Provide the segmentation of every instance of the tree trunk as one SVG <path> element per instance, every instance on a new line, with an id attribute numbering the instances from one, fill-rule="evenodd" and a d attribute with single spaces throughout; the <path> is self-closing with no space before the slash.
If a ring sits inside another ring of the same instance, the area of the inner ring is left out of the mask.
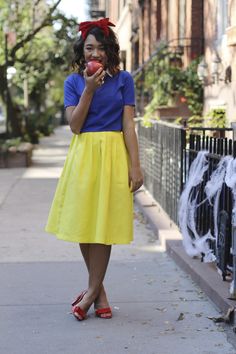
<path id="1" fill-rule="evenodd" d="M 7 131 L 9 136 L 11 137 L 15 137 L 22 136 L 22 129 L 19 114 L 19 110 L 18 110 L 16 105 L 13 103 L 11 95 L 8 87 L 7 80 L 5 73 L 5 66 L 0 66 L 0 94 L 3 102 L 6 106 L 7 126 Z"/>

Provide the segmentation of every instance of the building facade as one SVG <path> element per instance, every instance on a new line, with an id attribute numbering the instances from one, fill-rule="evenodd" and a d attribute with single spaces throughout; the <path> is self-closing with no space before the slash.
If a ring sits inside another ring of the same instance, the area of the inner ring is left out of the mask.
<path id="1" fill-rule="evenodd" d="M 236 121 L 236 75 L 235 71 L 236 59 L 236 0 L 205 0 L 204 8 L 205 18 L 204 24 L 205 44 L 205 50 L 204 57 L 205 61 L 204 86 L 204 113 L 216 108 L 225 108 L 228 124 L 233 121 Z"/>
<path id="2" fill-rule="evenodd" d="M 120 43 L 122 60 L 127 70 L 134 71 L 150 58 L 157 49 L 161 42 L 167 42 L 172 48 L 180 47 L 183 52 L 183 60 L 186 65 L 194 58 L 202 54 L 203 50 L 203 0 L 193 1 L 195 0 L 114 0 L 110 1 L 106 0 L 90 0 L 90 14 L 95 18 L 106 16 L 116 23 L 116 30 Z"/>
<path id="3" fill-rule="evenodd" d="M 234 70 L 236 62 L 236 0 L 129 0 L 99 0 L 90 2 L 98 9 L 103 10 L 103 14 L 116 23 L 116 30 L 120 43 L 123 68 L 132 72 L 140 70 L 158 50 L 161 43 L 165 43 L 170 49 L 180 54 L 183 68 L 188 66 L 192 60 L 202 56 L 204 59 L 200 66 L 201 76 L 204 87 L 204 114 L 215 108 L 221 107 L 225 108 L 228 124 L 236 119 L 235 115 L 236 107 L 236 75 Z"/>
<path id="4" fill-rule="evenodd" d="M 141 1 L 135 0 L 132 14 L 132 39 L 133 53 L 139 53 L 139 59 L 133 57 L 133 69 L 135 69 L 149 59 L 158 48 L 161 43 L 165 43 L 174 50 L 176 48 L 183 52 L 183 61 L 186 66 L 190 61 L 203 53 L 203 0 L 196 1 L 192 0 L 147 0 Z"/>
<path id="5" fill-rule="evenodd" d="M 115 30 L 117 34 L 119 40 L 121 53 L 121 63 L 124 70 L 132 71 L 132 64 L 131 39 L 131 33 L 132 13 L 133 1 L 129 0 L 117 0 L 113 1 L 107 1 L 108 5 L 107 6 L 106 11 L 111 20 L 116 24 Z"/>
<path id="6" fill-rule="evenodd" d="M 133 4 L 132 6 L 133 0 L 111 0 L 113 1 L 105 0 L 93 0 L 89 2 L 90 8 L 90 16 L 95 19 L 102 17 L 109 17 L 111 22 L 117 25 L 114 29 L 117 35 L 120 45 L 120 49 L 121 65 L 122 69 L 132 71 L 131 42 L 131 19 Z"/>

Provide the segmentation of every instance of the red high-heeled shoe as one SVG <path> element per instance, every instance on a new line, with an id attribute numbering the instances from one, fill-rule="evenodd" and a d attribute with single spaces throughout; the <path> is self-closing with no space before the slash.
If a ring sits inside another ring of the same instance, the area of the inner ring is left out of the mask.
<path id="1" fill-rule="evenodd" d="M 81 321 L 85 319 L 86 319 L 86 312 L 83 310 L 78 306 L 77 305 L 83 298 L 86 293 L 87 293 L 87 289 L 80 294 L 79 295 L 72 304 L 72 309 L 71 311 L 74 316 L 77 320 Z"/>
<path id="2" fill-rule="evenodd" d="M 86 319 L 87 315 L 85 311 L 80 308 L 79 306 L 75 305 L 72 309 L 72 313 L 74 316 L 78 321 L 82 321 Z"/>
<path id="3" fill-rule="evenodd" d="M 112 317 L 112 312 L 110 307 L 106 307 L 108 308 L 104 308 L 96 309 L 95 312 L 96 316 L 100 318 L 107 319 L 113 318 Z"/>

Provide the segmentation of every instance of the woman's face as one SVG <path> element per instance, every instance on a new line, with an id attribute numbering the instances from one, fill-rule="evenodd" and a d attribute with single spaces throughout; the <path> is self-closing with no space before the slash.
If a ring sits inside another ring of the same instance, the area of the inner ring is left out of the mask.
<path id="1" fill-rule="evenodd" d="M 89 34 L 86 39 L 84 43 L 84 57 L 87 64 L 88 61 L 95 60 L 96 60 L 102 63 L 104 68 L 106 68 L 107 62 L 107 56 L 105 52 L 105 49 L 102 43 L 97 41 L 95 37 L 93 35 Z"/>

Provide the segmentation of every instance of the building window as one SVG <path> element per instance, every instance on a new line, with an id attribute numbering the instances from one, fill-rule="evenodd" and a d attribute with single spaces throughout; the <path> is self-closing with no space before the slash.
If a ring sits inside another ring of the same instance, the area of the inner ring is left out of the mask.
<path id="1" fill-rule="evenodd" d="M 161 0 L 159 0 L 157 3 L 157 7 L 156 20 L 157 18 L 156 23 L 156 32 L 157 34 L 156 39 L 158 40 L 160 39 L 161 31 L 161 26 L 162 14 L 161 10 L 162 12 L 161 5 Z"/>
<path id="2" fill-rule="evenodd" d="M 149 26 L 148 30 L 149 42 L 149 55 L 151 55 L 152 47 L 151 49 L 152 43 L 151 44 L 152 40 L 151 42 L 152 34 L 152 13 L 151 4 L 151 0 L 149 0 L 148 5 L 148 20 Z"/>
<path id="3" fill-rule="evenodd" d="M 184 44 L 184 37 L 186 37 L 186 0 L 179 0 L 179 31 L 178 35 L 180 39 L 179 44 Z"/>
<path id="4" fill-rule="evenodd" d="M 168 40 L 170 40 L 174 35 L 173 30 L 174 32 L 173 22 L 172 22 L 175 18 L 176 4 L 176 0 L 168 0 Z"/>
<path id="5" fill-rule="evenodd" d="M 233 1 L 229 1 L 228 12 L 229 21 L 228 25 L 229 27 L 233 27 L 236 26 L 236 2 L 232 0 Z"/>
<path id="6" fill-rule="evenodd" d="M 217 40 L 218 42 L 222 40 L 222 38 L 225 34 L 226 33 L 226 29 L 229 25 L 229 21 L 228 4 L 228 0 L 218 0 L 217 15 Z"/>
<path id="7" fill-rule="evenodd" d="M 134 50 L 133 55 L 134 53 L 133 58 L 133 67 L 134 71 L 136 69 L 138 69 L 139 65 L 139 41 L 137 40 L 134 44 L 134 48 L 133 48 Z"/>

